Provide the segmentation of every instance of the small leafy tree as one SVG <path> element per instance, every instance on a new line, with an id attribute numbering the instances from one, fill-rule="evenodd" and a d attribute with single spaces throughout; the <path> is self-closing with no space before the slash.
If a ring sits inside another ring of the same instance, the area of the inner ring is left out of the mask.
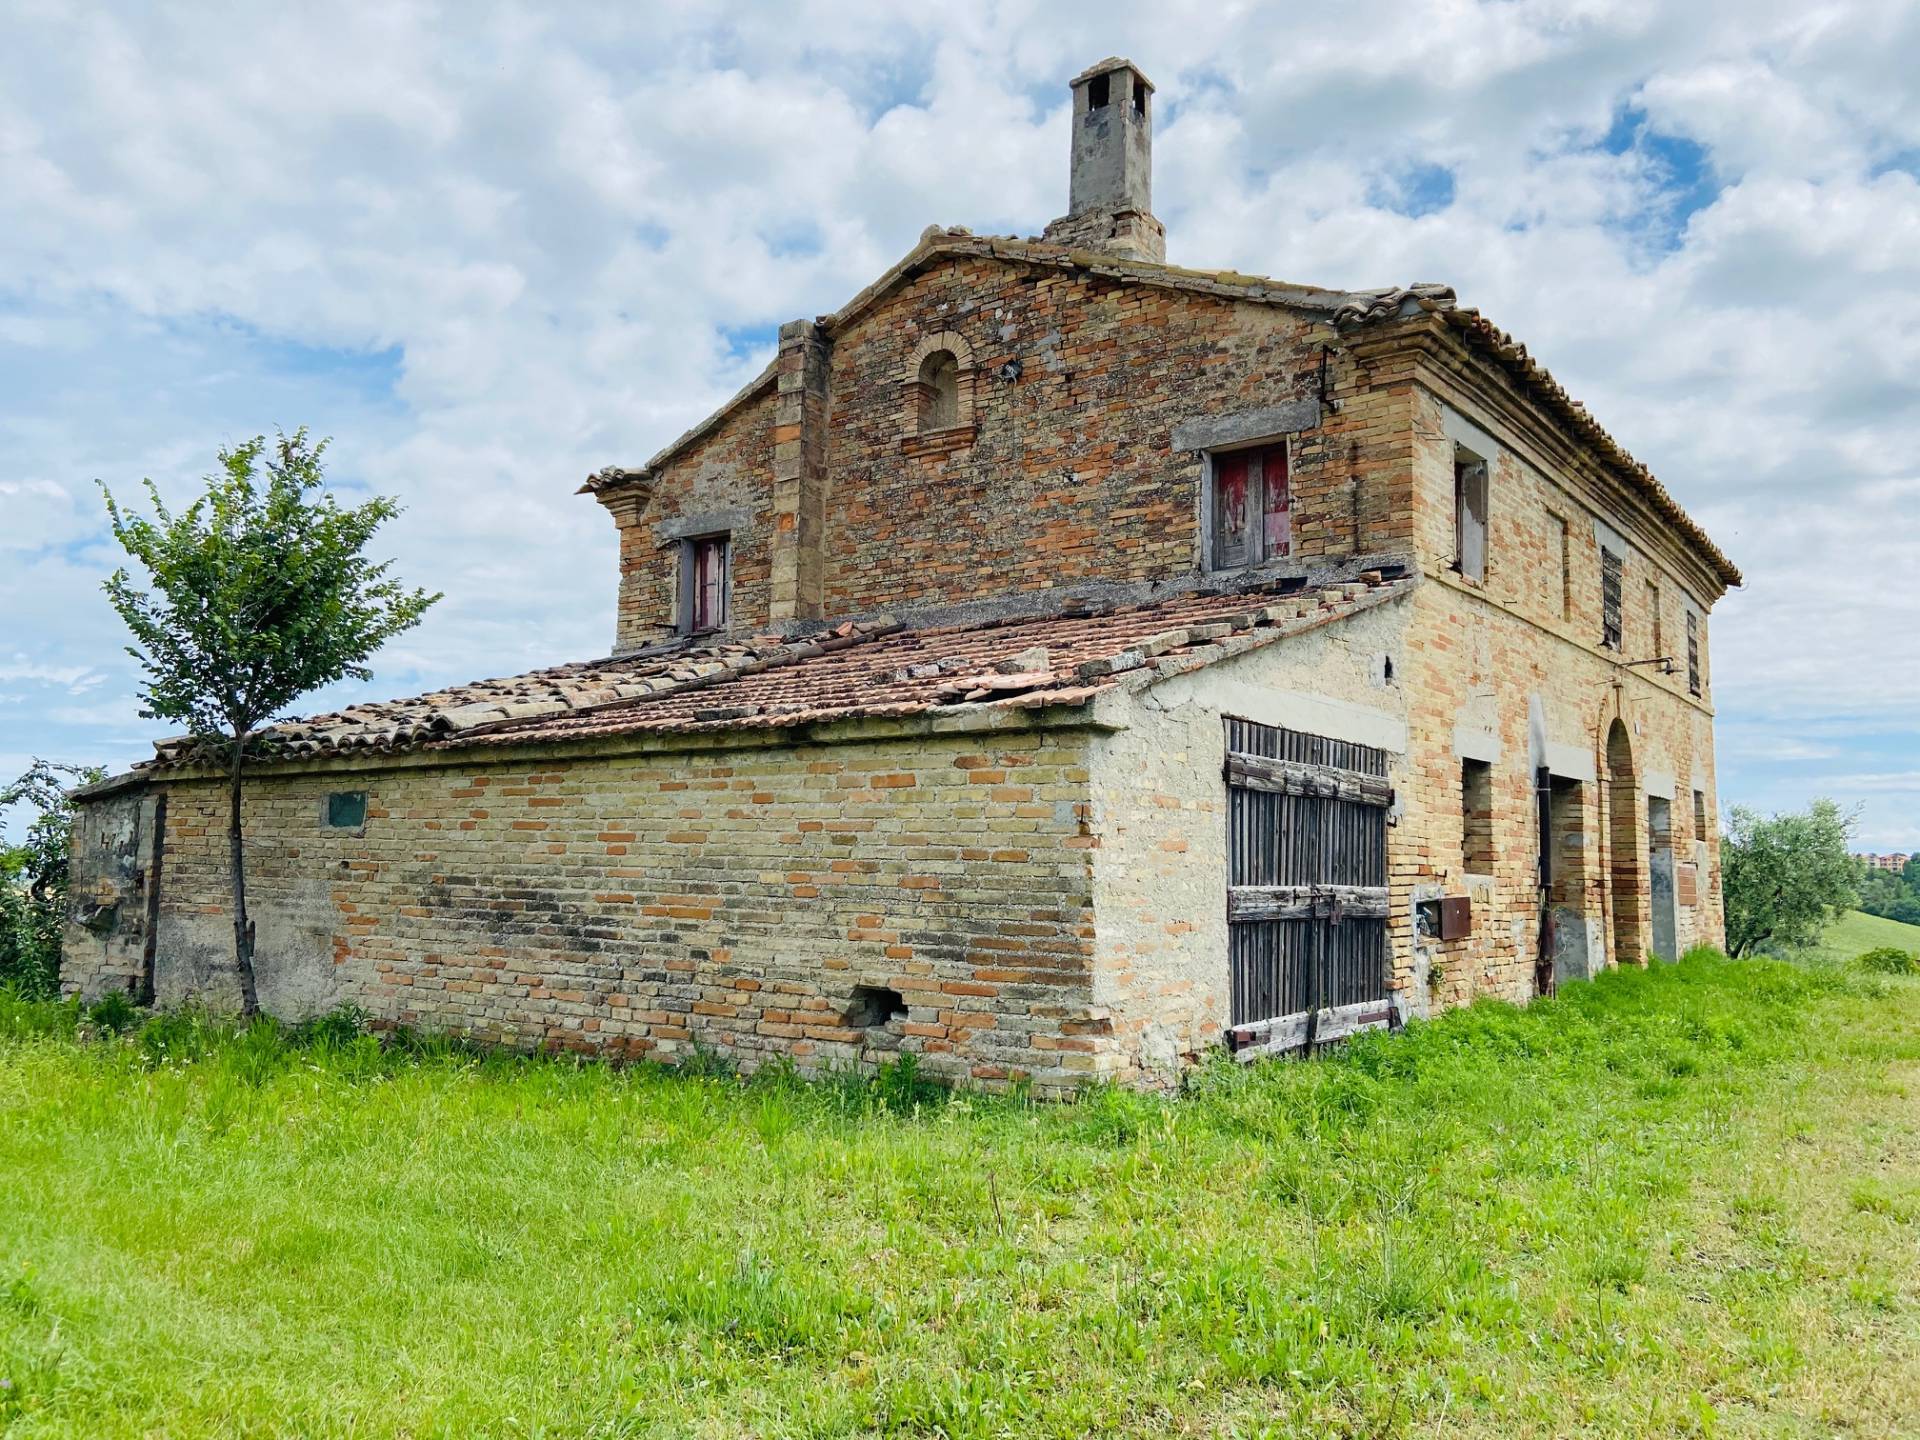
<path id="1" fill-rule="evenodd" d="M 72 811 L 68 788 L 71 782 L 89 783 L 105 774 L 98 768 L 56 764 L 35 759 L 29 769 L 8 785 L 0 786 L 0 986 L 8 986 L 31 998 L 50 998 L 58 986 L 61 927 L 66 912 Z M 23 805 L 37 812 L 27 826 L 23 842 L 9 844 L 5 834 L 7 810 Z"/>
<path id="2" fill-rule="evenodd" d="M 328 442 L 311 443 L 304 428 L 269 445 L 264 436 L 220 452 L 203 494 L 177 515 L 168 510 L 151 480 L 146 482 L 153 518 L 126 513 L 102 485 L 114 535 L 151 578 L 152 590 L 139 590 L 123 567 L 105 583 L 109 598 L 137 641 L 127 651 L 143 666 L 142 715 L 181 723 L 229 773 L 229 830 L 235 955 L 245 1014 L 257 1013 L 252 928 L 247 918 L 242 817 L 243 766 L 254 732 L 282 715 L 299 697 L 343 677 L 370 678 L 365 662 L 387 639 L 416 625 L 439 596 L 405 588 L 388 574 L 392 562 L 372 562 L 361 553 L 380 525 L 400 512 L 397 503 L 383 496 L 345 507 L 325 490 L 322 460 Z"/>
<path id="3" fill-rule="evenodd" d="M 1855 817 L 1825 798 L 1815 800 L 1808 811 L 1763 817 L 1746 808 L 1735 807 L 1722 853 L 1728 944 L 1734 956 L 1748 956 L 1764 943 L 1792 947 L 1812 944 L 1835 912 L 1854 907 L 1860 868 L 1848 852 L 1848 837 Z"/>

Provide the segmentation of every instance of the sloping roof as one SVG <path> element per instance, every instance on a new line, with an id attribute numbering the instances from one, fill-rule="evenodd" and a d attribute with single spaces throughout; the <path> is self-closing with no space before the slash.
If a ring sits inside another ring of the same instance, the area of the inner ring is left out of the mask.
<path id="1" fill-rule="evenodd" d="M 930 227 L 912 251 L 837 311 L 817 321 L 832 336 L 936 261 L 952 258 L 988 258 L 1103 276 L 1118 282 L 1205 294 L 1232 300 L 1287 307 L 1319 315 L 1338 328 L 1349 329 L 1425 313 L 1439 316 L 1474 348 L 1513 375 L 1525 391 L 1600 455 L 1628 487 L 1639 494 L 1705 556 L 1714 572 L 1729 586 L 1742 584 L 1741 573 L 1655 477 L 1621 445 L 1519 344 L 1473 309 L 1460 307 L 1453 288 L 1433 282 L 1366 290 L 1341 290 L 1292 284 L 1237 272 L 1196 270 L 1029 239 L 975 236 L 962 227 Z M 681 450 L 718 426 L 731 412 L 774 382 L 771 365 L 731 399 L 650 459 L 642 470 L 618 472 L 626 480 L 638 480 L 673 458 Z M 584 490 L 605 488 L 591 480 Z"/>
<path id="2" fill-rule="evenodd" d="M 1414 301 L 1422 309 L 1437 315 L 1514 378 L 1532 398 L 1596 452 L 1630 488 L 1647 500 L 1650 506 L 1700 552 L 1720 579 L 1729 587 L 1743 584 L 1742 573 L 1645 465 L 1628 452 L 1513 336 L 1486 319 L 1478 310 L 1422 296 Z"/>
<path id="3" fill-rule="evenodd" d="M 1228 593 L 1191 593 L 1104 609 L 910 629 L 888 620 L 846 624 L 814 638 L 683 645 L 669 651 L 561 666 L 283 723 L 260 736 L 264 761 L 559 741 L 635 733 L 767 729 L 853 718 L 915 715 L 968 708 L 1079 705 L 1116 686 L 1148 683 L 1348 616 L 1404 593 L 1413 581 L 1372 571 L 1348 582 L 1311 587 L 1296 579 Z M 199 756 L 192 741 L 159 742 L 148 772 L 196 764 Z"/>

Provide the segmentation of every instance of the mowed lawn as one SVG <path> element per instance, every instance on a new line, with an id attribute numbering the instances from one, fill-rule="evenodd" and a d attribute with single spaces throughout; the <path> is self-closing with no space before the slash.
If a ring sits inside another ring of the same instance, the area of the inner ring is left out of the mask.
<path id="1" fill-rule="evenodd" d="M 1213 1068 L 1177 1101 L 1098 1091 L 1073 1106 L 926 1093 L 898 1071 L 878 1083 L 729 1078 L 382 1049 L 366 1038 L 292 1047 L 267 1028 L 234 1040 L 178 1020 L 137 1039 L 74 1040 L 68 1011 L 0 1004 L 0 1433 L 86 1436 L 1589 1435 L 1890 1436 L 1920 1433 L 1920 979 L 1698 954 L 1677 965 L 1611 975 L 1523 1011 L 1485 1004 L 1315 1062 Z"/>

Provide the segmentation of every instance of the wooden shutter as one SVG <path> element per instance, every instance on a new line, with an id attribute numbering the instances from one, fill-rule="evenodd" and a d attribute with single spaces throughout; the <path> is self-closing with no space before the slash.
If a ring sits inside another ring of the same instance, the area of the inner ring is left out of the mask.
<path id="1" fill-rule="evenodd" d="M 1618 651 L 1622 645 L 1622 558 L 1611 550 L 1602 548 L 1603 627 L 1603 646 Z"/>
<path id="2" fill-rule="evenodd" d="M 1484 580 L 1486 564 L 1488 497 L 1488 472 L 1486 462 L 1476 458 L 1465 457 L 1455 460 L 1457 567 L 1464 577 L 1478 582 Z"/>
<path id="3" fill-rule="evenodd" d="M 1255 509 L 1258 479 L 1248 451 L 1215 455 L 1212 460 L 1213 478 L 1212 509 L 1212 569 L 1238 568 L 1253 563 L 1255 557 Z"/>
<path id="4" fill-rule="evenodd" d="M 1286 1050 L 1388 1022 L 1388 910 L 1386 820 L 1393 797 L 1383 750 L 1229 718 L 1227 724 L 1229 825 L 1228 921 L 1231 1004 L 1229 1042 L 1242 1055 Z"/>
<path id="5" fill-rule="evenodd" d="M 1288 556 L 1291 545 L 1290 496 L 1286 446 L 1278 445 L 1264 448 L 1258 454 L 1261 473 L 1262 513 L 1260 559 Z"/>

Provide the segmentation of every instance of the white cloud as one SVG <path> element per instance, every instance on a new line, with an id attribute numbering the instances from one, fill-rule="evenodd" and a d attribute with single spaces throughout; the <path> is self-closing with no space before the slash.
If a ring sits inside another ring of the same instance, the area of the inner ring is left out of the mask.
<path id="1" fill-rule="evenodd" d="M 1715 689 L 1724 714 L 1776 745 L 1729 756 L 1723 791 L 1793 798 L 1790 746 L 1827 717 L 1898 729 L 1920 701 L 1920 546 L 1910 522 L 1920 456 L 1920 11 L 1894 0 L 1808 7 L 1798 0 L 1531 0 L 1295 7 L 983 4 L 930 11 L 863 2 L 627 9 L 386 3 L 272 12 L 0 2 L 0 195 L 0 651 L 49 674 L 86 666 L 129 697 L 132 677 L 97 582 L 110 565 L 92 480 L 183 493 L 224 444 L 282 422 L 336 435 L 335 476 L 397 494 L 410 508 L 388 537 L 404 574 L 449 595 L 424 628 L 383 655 L 374 688 L 387 692 L 598 651 L 610 638 L 612 527 L 571 489 L 593 467 L 644 458 L 764 363 L 772 325 L 839 305 L 936 222 L 1031 234 L 1065 207 L 1064 78 L 1106 52 L 1132 53 L 1160 85 L 1156 198 L 1175 259 L 1339 285 L 1442 279 L 1522 338 L 1707 524 L 1750 575 L 1713 623 Z M 65 747 L 124 763 L 45 710 L 26 675 L 0 675 L 7 752 Z M 1413 217 L 1408 177 L 1445 175 L 1452 203 Z"/>

